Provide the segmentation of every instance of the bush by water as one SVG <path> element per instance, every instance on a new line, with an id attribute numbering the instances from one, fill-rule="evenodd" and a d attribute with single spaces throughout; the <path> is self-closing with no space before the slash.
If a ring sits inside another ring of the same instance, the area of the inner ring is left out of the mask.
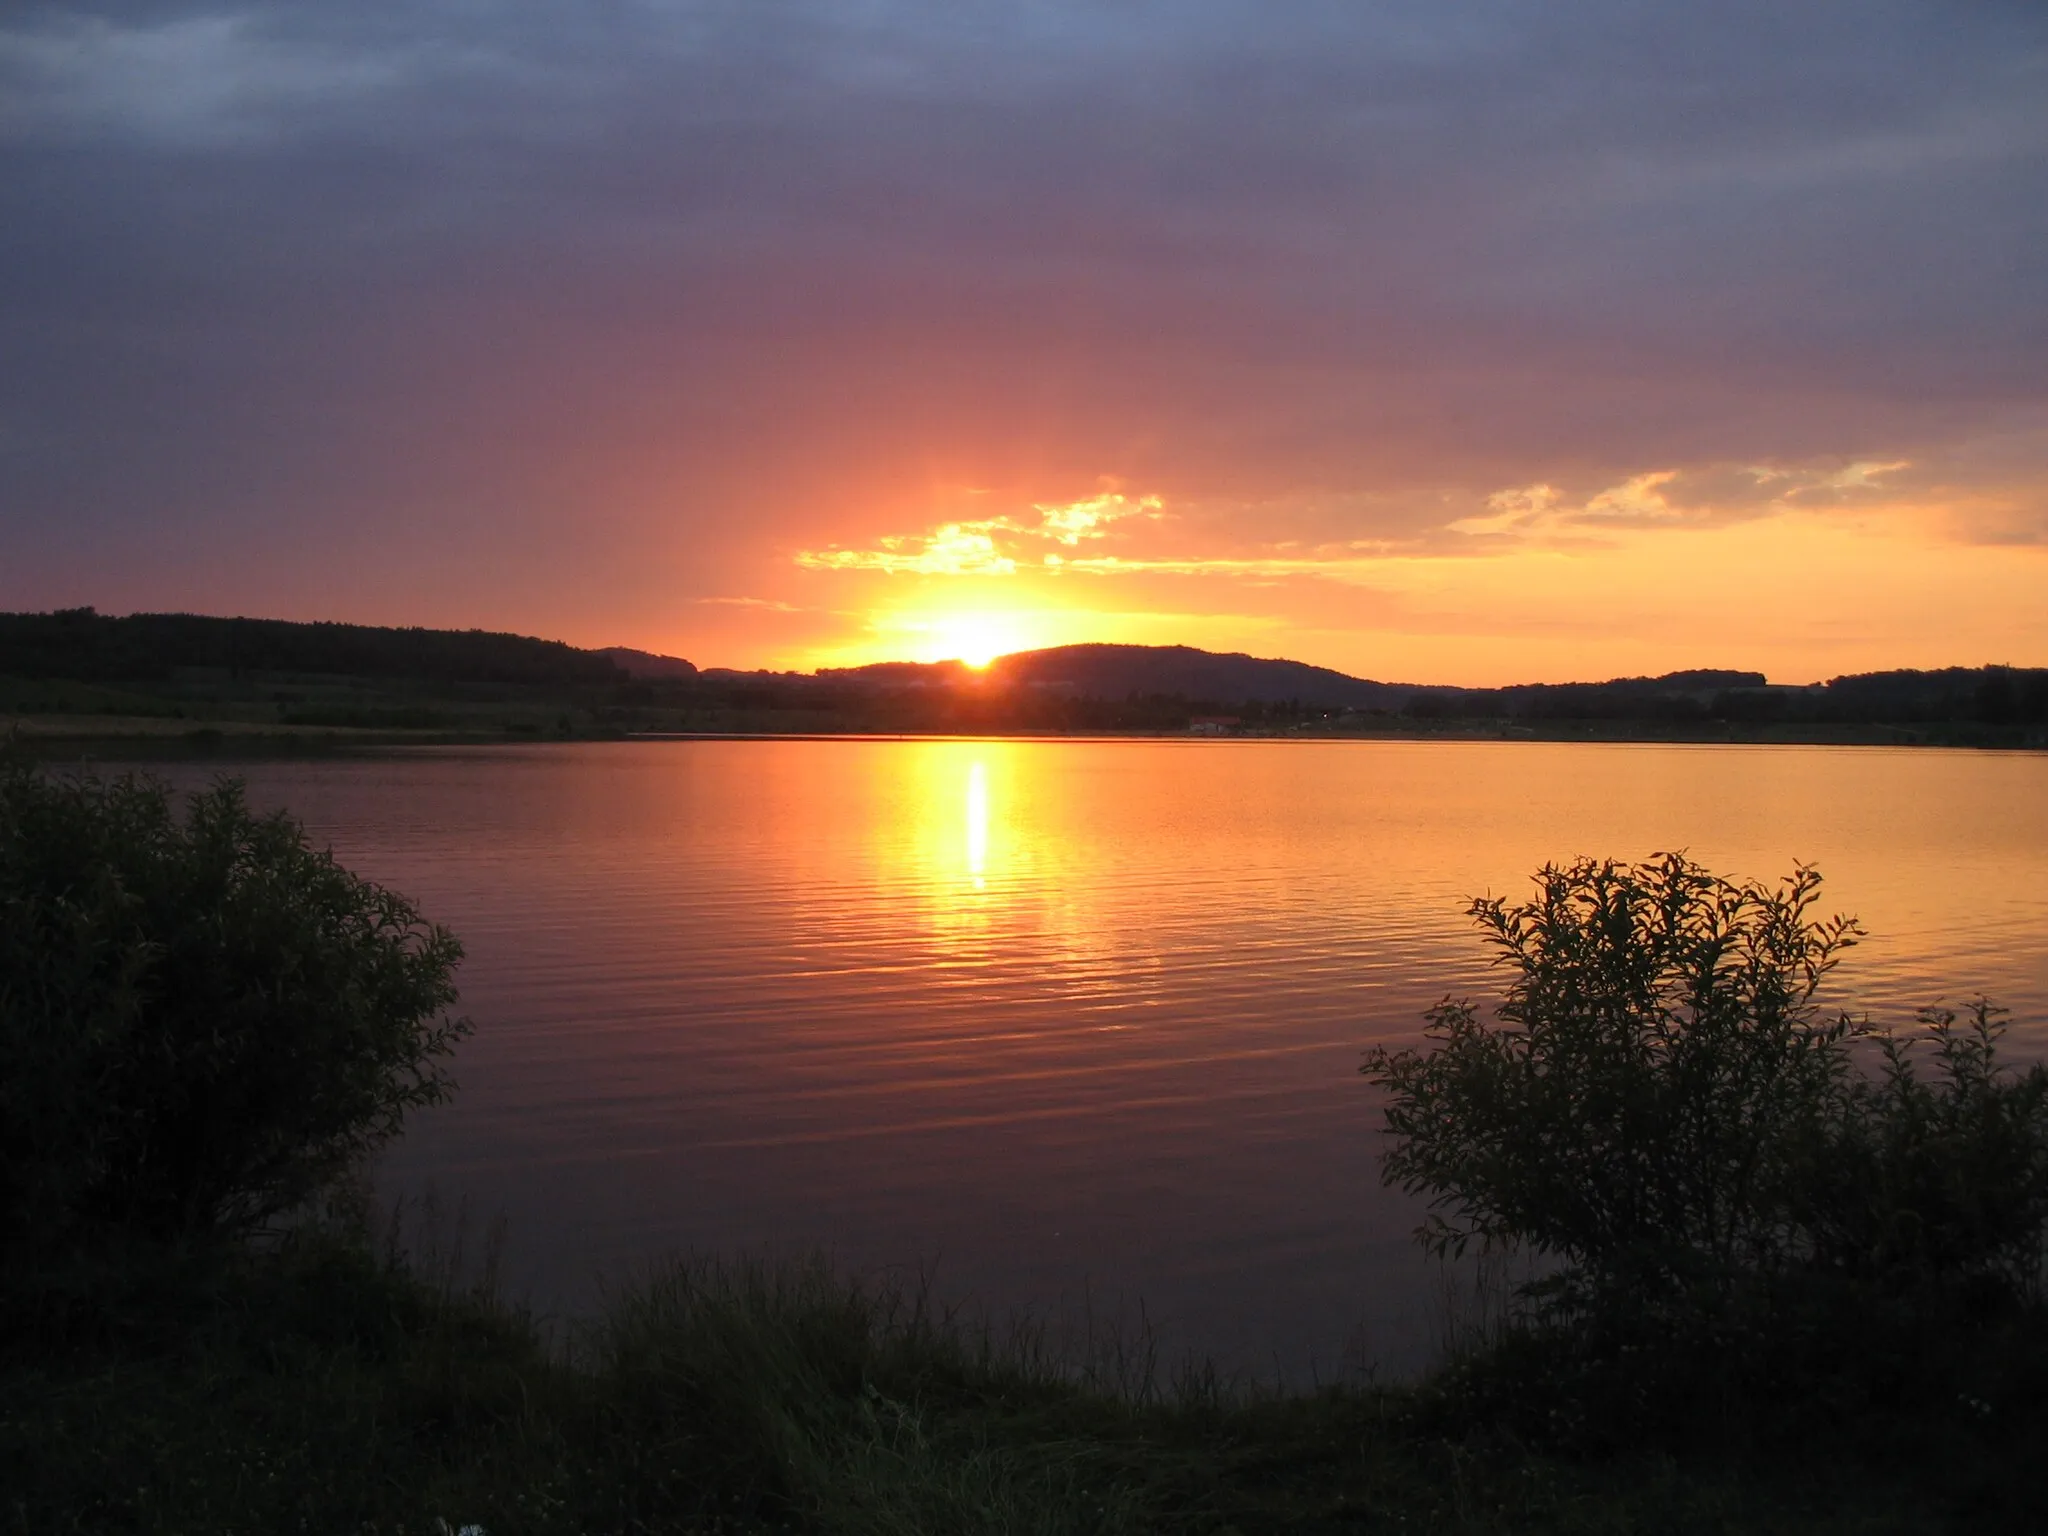
<path id="1" fill-rule="evenodd" d="M 0 771 L 0 1238 L 12 1275 L 131 1244 L 202 1244 L 247 1235 L 319 1194 L 396 1132 L 406 1112 L 441 1101 L 452 1086 L 444 1062 L 467 1025 L 448 1016 L 460 944 L 399 895 L 357 877 L 307 841 L 287 815 L 255 815 L 232 781 L 191 797 L 181 816 L 167 787 L 139 777 L 60 779 L 19 768 Z"/>
<path id="2" fill-rule="evenodd" d="M 1887 1414 L 2039 1415 L 2046 1398 L 2042 1279 L 2048 1219 L 2048 1067 L 2011 1068 L 1999 1058 L 2000 1014 L 1989 1002 L 1921 1012 L 1918 1030 L 1897 1036 L 1820 1006 L 1821 987 L 1862 930 L 1852 919 L 1818 915 L 1819 875 L 1805 868 L 1779 886 L 1730 881 L 1673 854 L 1639 865 L 1589 860 L 1540 872 L 1532 901 L 1476 900 L 1470 910 L 1508 979 L 1491 1019 L 1468 1001 L 1447 999 L 1430 1012 L 1427 1049 L 1372 1050 L 1361 1070 L 1387 1091 L 1385 1179 L 1430 1201 L 1422 1242 L 1440 1254 L 1510 1251 L 1535 1271 L 1507 1328 L 1459 1372 L 1467 1387 L 1526 1433 L 1608 1445 L 1770 1438 L 1821 1408 L 1831 1423 L 1875 1424 Z"/>

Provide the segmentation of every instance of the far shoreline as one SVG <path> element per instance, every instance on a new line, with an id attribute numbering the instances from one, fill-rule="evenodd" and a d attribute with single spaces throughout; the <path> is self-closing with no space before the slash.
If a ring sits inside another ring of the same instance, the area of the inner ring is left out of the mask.
<path id="1" fill-rule="evenodd" d="M 1911 726 L 1874 724 L 1756 726 L 1719 722 L 1688 727 L 1639 721 L 1527 722 L 1382 719 L 1364 723 L 1315 722 L 1287 727 L 1252 727 L 1219 733 L 1184 730 L 1021 731 L 953 732 L 747 729 L 537 732 L 364 729 L 343 727 L 283 728 L 233 721 L 169 729 L 162 719 L 0 716 L 0 752 L 35 761 L 117 760 L 122 761 L 344 757 L 411 748 L 542 747 L 609 742 L 659 743 L 764 741 L 817 742 L 1177 742 L 1202 745 L 1375 742 L 1498 742 L 1728 746 L 1896 747 L 2035 752 L 2048 751 L 2048 731 L 2038 727 L 2001 727 L 1962 722 Z"/>

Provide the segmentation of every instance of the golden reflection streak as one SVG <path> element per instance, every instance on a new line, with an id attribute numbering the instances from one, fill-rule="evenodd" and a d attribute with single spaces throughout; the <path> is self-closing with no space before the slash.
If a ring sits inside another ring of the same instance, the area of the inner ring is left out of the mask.
<path id="1" fill-rule="evenodd" d="M 986 765 L 977 759 L 969 768 L 966 793 L 966 851 L 968 872 L 977 891 L 986 888 L 985 876 L 988 850 L 989 808 Z"/>
<path id="2" fill-rule="evenodd" d="M 1171 979 L 1155 939 L 1133 935 L 1130 923 L 1113 916 L 1123 883 L 1097 864 L 1120 845 L 1111 830 L 1125 819 L 1128 808 L 1109 813 L 1098 784 L 1106 762 L 1099 753 L 1080 758 L 1044 743 L 941 741 L 911 745 L 875 763 L 888 785 L 887 811 L 870 822 L 879 863 L 900 868 L 911 884 L 933 958 L 956 975 L 997 976 L 1024 956 L 1074 1007 L 1103 1012 L 1096 1029 L 1122 1028 L 1127 1009 L 1158 1004 Z M 1063 830 L 1049 839 L 1048 824 Z"/>

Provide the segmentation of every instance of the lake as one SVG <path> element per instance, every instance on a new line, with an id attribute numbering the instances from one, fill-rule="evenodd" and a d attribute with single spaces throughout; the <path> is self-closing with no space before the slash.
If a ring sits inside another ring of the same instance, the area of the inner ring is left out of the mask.
<path id="1" fill-rule="evenodd" d="M 1447 994 L 1486 996 L 1492 981 L 1464 908 L 1474 893 L 1520 895 L 1543 862 L 1681 849 L 1718 872 L 1776 878 L 1802 859 L 1825 872 L 1828 909 L 1857 913 L 1872 933 L 1836 973 L 1838 1001 L 1901 1022 L 1920 1004 L 1987 993 L 2013 1009 L 2016 1056 L 2048 1048 L 2048 756 L 1910 749 L 1453 742 L 707 740 L 447 750 L 240 766 L 258 805 L 288 807 L 352 869 L 409 893 L 468 944 L 461 1005 L 478 1027 L 458 1056 L 455 1102 L 420 1116 L 378 1172 L 383 1193 L 435 1190 L 443 1207 L 506 1222 L 506 1280 L 546 1311 L 571 1311 L 665 1252 L 830 1252 L 849 1268 L 927 1275 L 939 1295 L 993 1311 L 1028 1308 L 1061 1331 L 1143 1315 L 1165 1344 L 1287 1379 L 1415 1367 L 1436 1338 L 1439 1278 L 1408 1239 L 1419 1210 L 1377 1185 L 1377 1101 L 1355 1069 L 1365 1046 L 1417 1037 L 1423 1009 Z M 188 763 L 160 770 L 189 785 L 210 772 Z"/>

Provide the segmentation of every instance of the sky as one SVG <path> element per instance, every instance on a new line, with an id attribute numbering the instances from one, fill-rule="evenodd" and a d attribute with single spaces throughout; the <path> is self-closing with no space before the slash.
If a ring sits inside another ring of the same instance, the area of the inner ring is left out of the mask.
<path id="1" fill-rule="evenodd" d="M 2048 8 L 2033 0 L 1489 3 L 796 0 L 22 5 L 0 9 L 0 608 L 189 611 L 508 630 L 755 669 L 965 656 L 1085 640 L 1173 643 L 1296 658 L 1379 679 L 1482 685 L 1740 666 L 1789 683 L 1897 666 L 2048 664 Z"/>

